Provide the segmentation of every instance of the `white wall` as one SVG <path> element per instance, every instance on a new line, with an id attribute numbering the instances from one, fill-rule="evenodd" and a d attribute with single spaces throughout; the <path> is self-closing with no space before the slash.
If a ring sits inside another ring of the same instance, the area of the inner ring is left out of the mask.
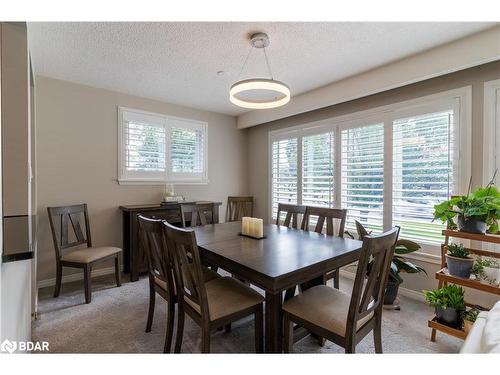
<path id="1" fill-rule="evenodd" d="M 246 145 L 244 132 L 237 129 L 235 117 L 198 110 L 54 79 L 37 76 L 35 90 L 37 129 L 37 192 L 38 214 L 38 280 L 44 281 L 43 285 L 50 284 L 55 276 L 55 257 L 46 210 L 47 206 L 72 204 L 88 202 L 93 245 L 122 246 L 122 219 L 119 205 L 160 203 L 165 187 L 149 185 L 118 185 L 117 180 L 117 105 L 208 122 L 208 173 L 209 183 L 205 185 L 176 185 L 175 192 L 186 195 L 187 199 L 220 201 L 224 203 L 219 214 L 224 219 L 225 205 L 228 195 L 247 194 Z M 78 270 L 64 269 L 64 275 L 76 272 L 81 275 Z M 102 265 L 109 268 L 111 263 Z"/>

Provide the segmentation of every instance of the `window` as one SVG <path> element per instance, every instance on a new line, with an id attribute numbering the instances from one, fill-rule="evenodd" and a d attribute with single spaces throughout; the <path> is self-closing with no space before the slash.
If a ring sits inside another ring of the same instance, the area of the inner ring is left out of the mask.
<path id="1" fill-rule="evenodd" d="M 442 111 L 396 120 L 393 124 L 393 155 L 392 218 L 393 224 L 401 227 L 400 235 L 405 238 L 416 240 L 424 238 L 432 242 L 442 242 L 441 230 L 445 227 L 441 222 L 433 222 L 433 206 L 449 198 L 453 189 L 454 163 L 455 154 L 453 143 L 453 110 Z"/>
<path id="2" fill-rule="evenodd" d="M 483 184 L 486 185 L 491 179 L 496 170 L 500 168 L 500 79 L 492 81 L 486 82 L 484 86 L 484 144 L 485 146 L 483 150 Z M 497 186 L 500 181 L 499 171 L 496 176 L 496 180 Z"/>
<path id="3" fill-rule="evenodd" d="M 277 213 L 278 203 L 297 204 L 298 200 L 297 195 L 297 177 L 297 165 L 298 147 L 297 138 L 283 139 L 272 142 L 272 216 L 276 217 Z"/>
<path id="4" fill-rule="evenodd" d="M 342 150 L 341 159 L 342 181 L 341 206 L 348 209 L 346 228 L 355 230 L 354 220 L 358 220 L 366 227 L 372 230 L 381 231 L 383 227 L 384 156 L 384 123 L 342 130 Z"/>
<path id="5" fill-rule="evenodd" d="M 272 209 L 270 213 L 275 220 L 278 201 L 305 205 L 346 208 L 348 212 L 346 228 L 355 231 L 354 220 L 358 220 L 368 228 L 377 232 L 388 229 L 396 225 L 401 226 L 401 237 L 416 240 L 425 248 L 437 249 L 442 240 L 441 231 L 444 226 L 439 222 L 432 222 L 434 205 L 452 195 L 465 192 L 470 178 L 470 113 L 471 91 L 469 87 L 384 107 L 270 133 L 270 145 L 272 152 L 270 167 L 272 171 L 271 188 Z"/>
<path id="6" fill-rule="evenodd" d="M 207 149 L 207 124 L 197 121 L 177 118 L 123 108 L 119 108 L 119 183 L 164 183 L 168 182 L 185 183 L 202 183 L 207 182 L 207 161 L 206 157 Z"/>

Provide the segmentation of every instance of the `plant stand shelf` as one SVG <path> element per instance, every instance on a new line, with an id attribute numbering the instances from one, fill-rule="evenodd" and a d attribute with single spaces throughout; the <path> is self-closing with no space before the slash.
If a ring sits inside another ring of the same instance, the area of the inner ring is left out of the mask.
<path id="1" fill-rule="evenodd" d="M 465 331 L 448 326 L 438 322 L 436 317 L 432 318 L 434 319 L 428 321 L 428 327 L 433 329 L 447 334 L 463 340 L 466 338 L 467 334 Z M 436 341 L 434 336 L 434 340 L 431 339 L 431 341 Z"/>
<path id="2" fill-rule="evenodd" d="M 480 282 L 479 280 L 462 278 L 450 275 L 448 272 L 445 255 L 446 255 L 450 238 L 457 238 L 489 243 L 500 244 L 500 235 L 496 234 L 482 234 L 462 232 L 456 230 L 446 229 L 442 231 L 442 235 L 445 236 L 445 240 L 441 247 L 441 269 L 434 275 L 438 281 L 438 287 L 440 288 L 448 284 L 455 284 L 493 294 L 500 295 L 500 286 L 487 284 Z M 463 330 L 453 328 L 440 323 L 434 318 L 428 321 L 428 326 L 432 329 L 431 338 L 433 342 L 436 340 L 436 332 L 439 331 L 464 340 L 467 335 Z M 496 258 L 500 258 L 500 253 L 492 251 L 473 249 L 467 249 L 473 254 Z M 467 307 L 472 305 L 466 302 Z"/>
<path id="3" fill-rule="evenodd" d="M 454 276 L 449 274 L 447 268 L 440 269 L 435 275 L 436 279 L 445 282 L 459 285 L 493 294 L 500 295 L 500 287 L 497 285 L 492 285 L 483 283 L 478 280 L 472 279 L 467 279 Z"/>

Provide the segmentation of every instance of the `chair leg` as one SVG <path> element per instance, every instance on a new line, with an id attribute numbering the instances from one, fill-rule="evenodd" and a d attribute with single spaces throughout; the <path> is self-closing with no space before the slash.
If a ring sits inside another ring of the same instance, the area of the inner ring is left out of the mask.
<path id="1" fill-rule="evenodd" d="M 339 289 L 340 285 L 339 284 L 339 269 L 336 269 L 334 275 L 334 287 L 335 289 Z"/>
<path id="2" fill-rule="evenodd" d="M 85 303 L 88 304 L 91 302 L 91 292 L 92 294 L 91 287 L 91 266 L 89 265 L 85 265 L 84 268 L 84 281 L 85 299 Z"/>
<path id="3" fill-rule="evenodd" d="M 176 353 L 180 353 L 182 344 L 183 337 L 184 323 L 185 314 L 182 306 L 182 302 L 178 302 L 177 313 L 178 316 L 177 321 L 177 326 L 176 339 L 174 351 Z"/>
<path id="4" fill-rule="evenodd" d="M 156 294 L 152 278 L 149 278 L 149 290 L 150 288 L 149 305 L 148 314 L 146 327 L 145 332 L 149 332 L 151 331 L 154 314 L 155 306 L 155 300 Z"/>
<path id="5" fill-rule="evenodd" d="M 286 290 L 284 300 L 285 302 L 294 297 L 296 288 L 296 286 L 295 286 Z"/>
<path id="6" fill-rule="evenodd" d="M 254 318 L 255 320 L 254 325 L 255 323 L 255 349 L 256 353 L 263 353 L 263 349 L 264 345 L 263 340 L 263 306 L 261 303 L 256 309 Z"/>
<path id="7" fill-rule="evenodd" d="M 382 342 L 381 329 L 382 321 L 381 316 L 378 315 L 380 314 L 376 314 L 375 319 L 375 324 L 373 332 L 374 339 L 375 351 L 377 353 L 382 353 Z"/>
<path id="8" fill-rule="evenodd" d="M 292 353 L 293 351 L 294 332 L 293 327 L 293 322 L 290 320 L 289 315 L 287 312 L 283 312 L 283 319 L 284 329 L 283 327 L 284 342 L 283 347 L 284 353 Z"/>
<path id="9" fill-rule="evenodd" d="M 210 353 L 210 328 L 208 324 L 202 323 L 202 333 L 201 342 L 202 340 L 201 347 L 201 352 L 204 353 Z"/>
<path id="10" fill-rule="evenodd" d="M 170 351 L 172 342 L 174 325 L 175 305 L 176 304 L 172 301 L 168 301 L 167 322 L 167 326 L 165 342 L 164 349 L 164 353 L 169 353 Z"/>
<path id="11" fill-rule="evenodd" d="M 348 354 L 354 354 L 355 352 L 355 342 L 353 338 L 350 338 L 346 340 L 345 349 L 345 353 Z"/>
<path id="12" fill-rule="evenodd" d="M 120 287 L 121 285 L 121 281 L 120 262 L 120 255 L 117 255 L 117 256 L 114 261 L 115 267 L 115 275 L 117 287 Z"/>
<path id="13" fill-rule="evenodd" d="M 58 297 L 60 293 L 61 288 L 62 276 L 62 265 L 58 264 L 56 267 L 56 283 L 54 293 L 54 298 Z"/>

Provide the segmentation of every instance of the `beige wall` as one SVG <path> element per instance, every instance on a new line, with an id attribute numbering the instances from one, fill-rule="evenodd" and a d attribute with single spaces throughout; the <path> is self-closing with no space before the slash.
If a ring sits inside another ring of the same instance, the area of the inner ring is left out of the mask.
<path id="1" fill-rule="evenodd" d="M 245 130 L 248 144 L 248 160 L 252 160 L 248 167 L 248 173 L 249 193 L 256 198 L 256 215 L 268 219 L 268 208 L 271 203 L 268 193 L 269 182 L 268 177 L 268 135 L 269 131 L 276 130 L 373 108 L 457 88 L 472 85 L 472 176 L 474 185 L 482 184 L 483 106 L 483 98 L 484 82 L 500 78 L 500 60 L 476 67 L 457 72 L 407 86 L 321 109 L 256 126 Z M 424 288 L 432 288 L 435 283 L 433 274 L 437 265 L 423 263 L 428 270 L 429 277 L 411 275 L 406 278 L 410 281 L 407 285 L 408 288 L 419 291 Z"/>
<path id="2" fill-rule="evenodd" d="M 55 277 L 55 265 L 54 254 L 46 210 L 47 206 L 87 202 L 89 206 L 93 245 L 122 246 L 122 221 L 118 206 L 129 204 L 158 203 L 162 196 L 162 187 L 149 185 L 137 186 L 122 186 L 117 183 L 117 106 L 123 106 L 208 122 L 208 165 L 209 185 L 176 186 L 175 191 L 191 199 L 204 200 L 226 201 L 228 195 L 247 194 L 246 147 L 245 134 L 237 129 L 234 117 L 188 108 L 44 77 L 37 76 L 36 83 L 37 153 L 38 224 L 38 280 L 47 280 Z M 64 269 L 64 275 L 70 274 L 72 270 Z M 225 204 L 219 213 L 224 217 Z"/>

